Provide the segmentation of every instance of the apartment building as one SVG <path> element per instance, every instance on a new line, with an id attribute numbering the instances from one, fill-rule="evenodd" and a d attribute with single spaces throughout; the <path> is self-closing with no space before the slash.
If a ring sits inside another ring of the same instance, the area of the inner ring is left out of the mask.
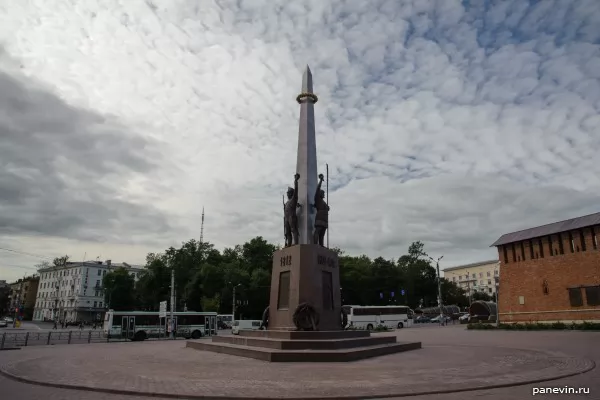
<path id="1" fill-rule="evenodd" d="M 498 285 L 500 273 L 500 262 L 497 260 L 489 260 L 448 268 L 443 270 L 445 278 L 455 283 L 460 287 L 465 290 L 468 296 L 472 296 L 476 292 L 482 292 L 494 297 L 496 293 L 496 289 Z"/>
<path id="2" fill-rule="evenodd" d="M 500 317 L 504 322 L 533 321 L 561 321 L 565 322 L 600 319 L 600 250 L 598 235 L 600 231 L 600 212 L 589 215 L 553 223 L 503 235 L 491 246 L 497 247 L 502 267 L 502 284 L 500 288 L 499 305 Z"/>
<path id="3" fill-rule="evenodd" d="M 108 306 L 105 302 L 104 291 L 102 284 L 103 278 L 108 272 L 117 268 L 124 268 L 137 280 L 143 270 L 142 266 L 125 263 L 112 263 L 110 259 L 104 262 L 100 261 L 68 262 L 63 266 L 58 267 L 54 266 L 39 269 L 39 286 L 33 315 L 33 319 L 38 321 L 51 320 L 78 321 L 87 321 L 102 320 L 104 312 Z"/>
<path id="4" fill-rule="evenodd" d="M 22 309 L 21 313 L 25 319 L 31 319 L 34 309 L 35 302 L 39 285 L 39 276 L 24 277 L 9 285 L 10 286 L 9 299 L 9 309 L 13 311 L 18 308 Z"/>

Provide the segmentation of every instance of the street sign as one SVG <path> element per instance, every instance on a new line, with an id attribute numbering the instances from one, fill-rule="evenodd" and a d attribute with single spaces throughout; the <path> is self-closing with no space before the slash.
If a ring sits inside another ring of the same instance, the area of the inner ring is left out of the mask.
<path id="1" fill-rule="evenodd" d="M 165 318 L 167 314 L 167 301 L 162 301 L 161 303 L 160 301 L 159 313 L 159 317 L 161 318 Z"/>

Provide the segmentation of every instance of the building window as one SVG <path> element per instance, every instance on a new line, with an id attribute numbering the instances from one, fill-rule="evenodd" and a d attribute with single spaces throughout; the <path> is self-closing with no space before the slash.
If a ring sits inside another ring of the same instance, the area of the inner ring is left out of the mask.
<path id="1" fill-rule="evenodd" d="M 531 240 L 529 240 L 530 259 L 534 259 L 535 258 L 533 245 L 533 241 Z"/>
<path id="2" fill-rule="evenodd" d="M 97 272 L 97 275 L 100 276 L 101 276 L 102 272 L 103 271 L 99 269 Z"/>
<path id="3" fill-rule="evenodd" d="M 583 306 L 583 301 L 581 288 L 570 288 L 568 289 L 569 293 L 569 299 L 571 307 L 578 307 Z"/>
<path id="4" fill-rule="evenodd" d="M 559 233 L 557 236 L 558 236 L 559 252 L 562 255 L 564 255 L 564 245 L 563 241 L 562 234 Z"/>
<path id="5" fill-rule="evenodd" d="M 472 278 L 475 279 L 476 279 L 476 274 L 472 274 Z"/>
<path id="6" fill-rule="evenodd" d="M 576 252 L 575 251 L 575 245 L 573 236 L 571 232 L 569 232 L 568 235 L 570 251 L 572 253 Z"/>
<path id="7" fill-rule="evenodd" d="M 600 286 L 590 286 L 592 287 L 585 287 L 587 304 L 589 306 L 596 306 L 600 305 Z"/>
<path id="8" fill-rule="evenodd" d="M 579 238 L 581 249 L 581 251 L 586 251 L 586 246 L 584 233 L 583 229 L 580 229 L 579 232 Z"/>
<path id="9" fill-rule="evenodd" d="M 492 280 L 488 279 L 488 285 L 491 285 L 491 281 Z"/>
<path id="10" fill-rule="evenodd" d="M 504 263 L 508 263 L 508 256 L 507 247 L 506 245 L 502 245 L 503 249 Z"/>
<path id="11" fill-rule="evenodd" d="M 597 249 L 598 246 L 597 241 L 596 233 L 594 227 L 591 227 L 591 231 L 592 239 L 593 249 Z"/>
<path id="12" fill-rule="evenodd" d="M 103 303 L 101 302 L 99 302 L 98 307 L 100 307 L 101 308 Z"/>
<path id="13" fill-rule="evenodd" d="M 491 275 L 490 271 L 487 271 L 487 277 L 490 277 Z"/>
<path id="14" fill-rule="evenodd" d="M 481 271 L 479 274 L 480 279 L 481 278 L 483 277 L 483 273 Z"/>
<path id="15" fill-rule="evenodd" d="M 513 242 L 512 245 L 512 254 L 513 262 L 516 262 L 517 261 L 517 257 L 515 248 L 515 244 Z"/>
<path id="16" fill-rule="evenodd" d="M 456 277 L 453 277 L 453 282 L 456 282 Z"/>
<path id="17" fill-rule="evenodd" d="M 94 301 L 93 306 L 95 309 L 97 306 L 97 301 Z"/>
<path id="18" fill-rule="evenodd" d="M 489 288 L 488 290 L 491 295 L 492 292 L 492 288 Z"/>

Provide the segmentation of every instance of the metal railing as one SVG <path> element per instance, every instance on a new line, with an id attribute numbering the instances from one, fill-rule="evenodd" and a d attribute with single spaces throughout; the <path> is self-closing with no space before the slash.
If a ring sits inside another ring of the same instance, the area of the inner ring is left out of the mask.
<path id="1" fill-rule="evenodd" d="M 132 341 L 127 337 L 106 335 L 102 330 L 73 330 L 71 331 L 54 331 L 32 332 L 3 332 L 0 336 L 0 350 L 17 349 L 22 347 L 42 345 L 79 344 L 100 343 L 123 342 Z M 173 340 L 166 336 L 149 337 L 145 340 Z M 175 339 L 186 339 L 182 334 L 177 334 Z"/>

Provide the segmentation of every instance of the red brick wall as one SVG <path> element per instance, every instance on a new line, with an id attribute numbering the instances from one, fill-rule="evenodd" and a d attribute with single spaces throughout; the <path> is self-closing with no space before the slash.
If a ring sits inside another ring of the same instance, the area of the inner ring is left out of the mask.
<path id="1" fill-rule="evenodd" d="M 515 243 L 515 252 L 519 261 L 513 263 L 512 244 L 507 245 L 508 264 L 505 260 L 503 246 L 498 247 L 499 260 L 501 261 L 499 296 L 499 306 L 500 320 L 506 322 L 584 320 L 600 319 L 600 306 L 588 306 L 584 288 L 582 290 L 583 306 L 571 307 L 567 288 L 583 285 L 593 286 L 600 285 L 600 246 L 594 249 L 591 229 L 584 229 L 584 236 L 586 251 L 582 251 L 579 231 L 572 232 L 576 250 L 578 246 L 581 251 L 571 253 L 568 232 L 562 234 L 564 254 L 551 255 L 547 237 L 542 238 L 544 257 L 542 258 L 537 239 L 533 239 L 534 259 L 531 259 L 528 240 L 524 242 L 525 250 L 525 260 L 521 254 L 521 243 Z M 553 248 L 559 250 L 558 235 L 552 235 Z M 600 226 L 594 227 L 599 246 L 600 244 Z M 543 293 L 543 280 L 547 280 L 548 294 Z M 524 296 L 524 305 L 519 304 L 519 296 Z M 537 252 L 540 258 L 534 258 Z"/>

